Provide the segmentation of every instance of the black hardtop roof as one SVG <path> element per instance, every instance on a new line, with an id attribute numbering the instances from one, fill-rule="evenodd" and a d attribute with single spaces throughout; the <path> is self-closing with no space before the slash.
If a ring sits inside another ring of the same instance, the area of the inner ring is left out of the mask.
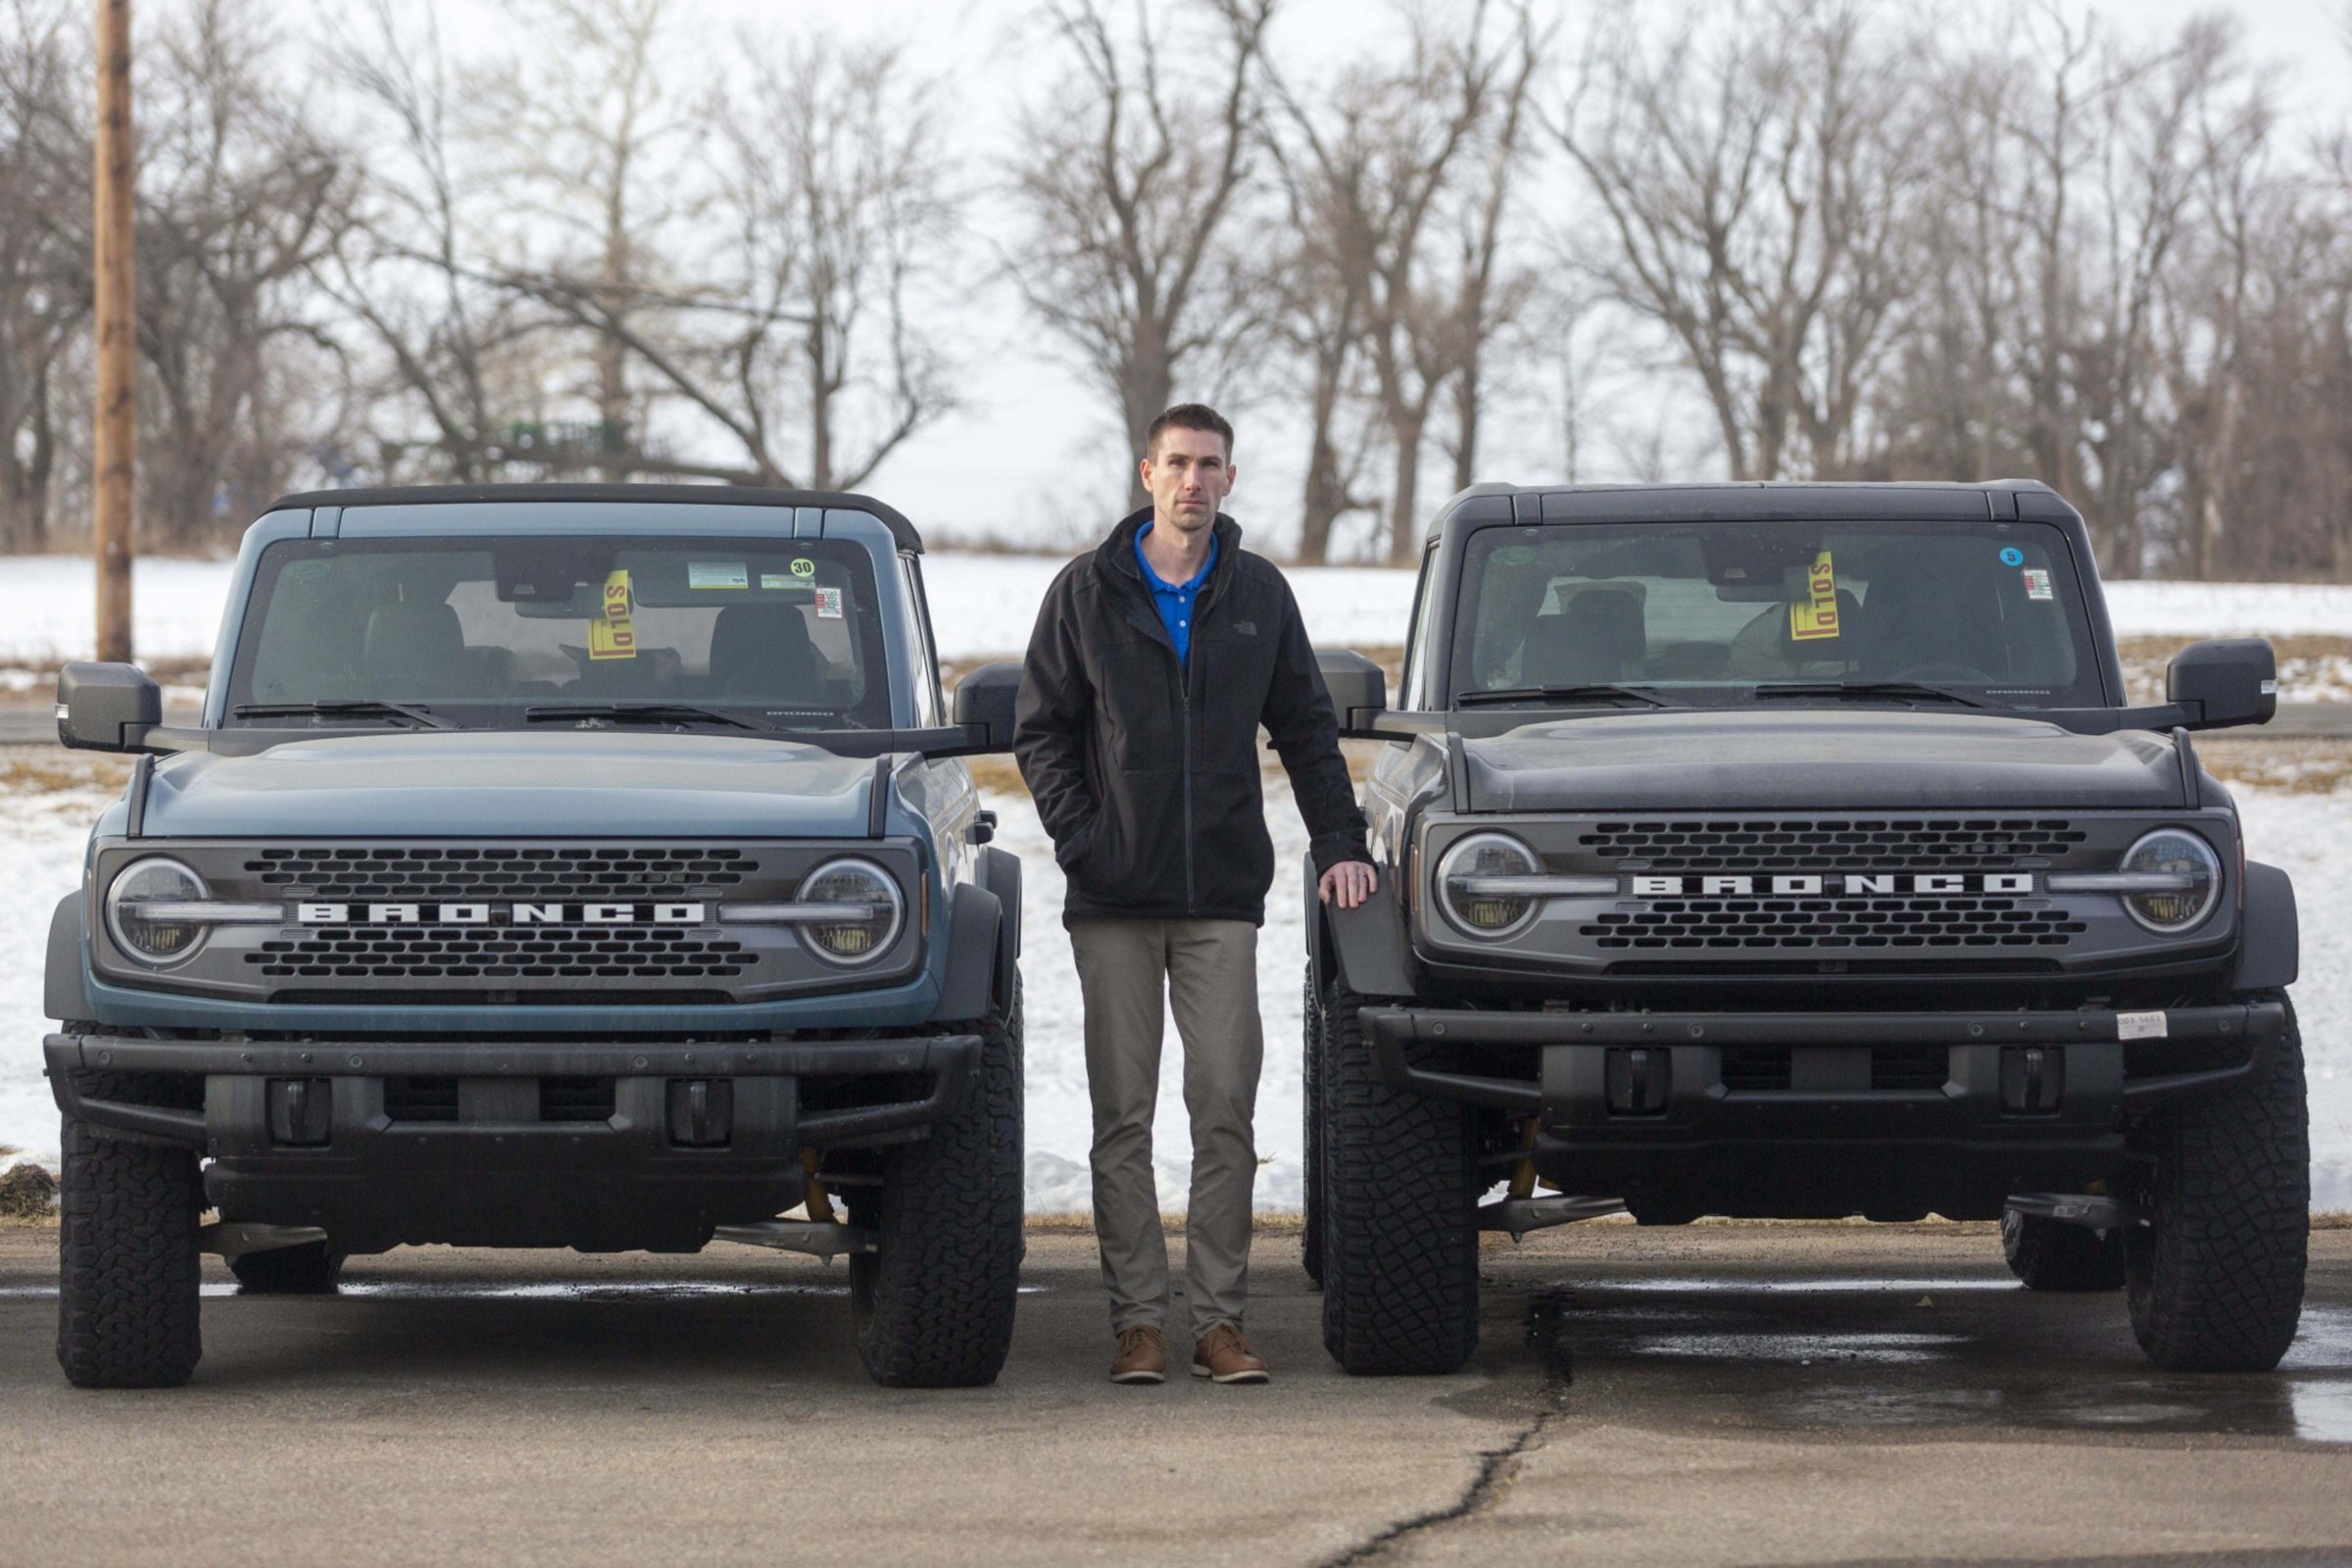
<path id="1" fill-rule="evenodd" d="M 870 514 L 886 525 L 901 551 L 922 554 L 922 540 L 911 522 L 891 507 L 863 494 L 709 484 L 598 483 L 503 483 L 493 484 L 354 488 L 297 493 L 278 498 L 268 511 L 335 507 L 530 502 L 638 502 L 855 510 Z"/>
<path id="2" fill-rule="evenodd" d="M 1436 540 L 1450 527 L 1544 521 L 1819 520 L 1842 518 L 2018 518 L 2056 521 L 2076 520 L 2075 512 L 2047 485 L 2030 478 L 1966 483 L 1946 481 L 1732 481 L 1667 484 L 1524 485 L 1497 483 L 1475 485 L 1453 497 L 1433 518 L 1426 537 Z"/>

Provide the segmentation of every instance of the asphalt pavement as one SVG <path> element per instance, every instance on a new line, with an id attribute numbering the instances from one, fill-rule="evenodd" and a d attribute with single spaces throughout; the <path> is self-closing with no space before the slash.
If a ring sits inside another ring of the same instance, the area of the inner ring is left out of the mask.
<path id="1" fill-rule="evenodd" d="M 1220 1564 L 2082 1561 L 2294 1564 L 2352 1561 L 2352 1231 L 2320 1232 L 2302 1336 L 2280 1372 L 2256 1378 L 2154 1374 L 2133 1347 L 2120 1298 L 2033 1296 L 2009 1280 L 1989 1227 L 1698 1226 L 1669 1231 L 1594 1222 L 1486 1252 L 1482 1348 L 1470 1371 L 1442 1380 L 1349 1381 L 1319 1350 L 1315 1296 L 1287 1238 L 1260 1239 L 1250 1331 L 1276 1371 L 1268 1388 L 1112 1388 L 1102 1377 L 1111 1346 L 1088 1238 L 1033 1235 L 1013 1357 L 994 1389 L 939 1394 L 876 1390 L 858 1371 L 841 1266 L 724 1246 L 692 1258 L 415 1250 L 354 1262 L 339 1298 L 242 1298 L 211 1268 L 204 1361 L 189 1389 L 126 1395 L 71 1391 L 54 1367 L 54 1230 L 0 1228 L 0 1561 L 15 1563 L 776 1562 Z"/>

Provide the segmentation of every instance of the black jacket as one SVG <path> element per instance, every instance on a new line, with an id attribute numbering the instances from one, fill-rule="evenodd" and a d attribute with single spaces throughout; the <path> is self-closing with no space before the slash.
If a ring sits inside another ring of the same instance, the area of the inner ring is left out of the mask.
<path id="1" fill-rule="evenodd" d="M 1289 773 L 1318 872 L 1347 859 L 1368 859 L 1365 823 L 1338 745 L 1338 725 L 1290 587 L 1273 564 L 1241 549 L 1241 529 L 1222 514 L 1216 518 L 1217 560 L 1195 605 L 1188 664 L 1181 664 L 1135 559 L 1135 540 L 1150 511 L 1126 517 L 1096 551 L 1071 563 L 1049 588 L 1033 633 L 1018 700 L 1013 749 L 1068 881 L 1065 923 L 1092 917 L 1261 919 L 1274 865 L 1261 794 L 1257 730 L 1262 723 Z"/>

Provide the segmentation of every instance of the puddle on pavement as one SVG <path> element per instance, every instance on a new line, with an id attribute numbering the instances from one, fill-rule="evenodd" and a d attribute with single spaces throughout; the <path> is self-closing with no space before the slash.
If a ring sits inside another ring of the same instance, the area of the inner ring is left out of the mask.
<path id="1" fill-rule="evenodd" d="M 2296 1343 L 2277 1373 L 2255 1376 L 2189 1376 L 2085 1363 L 2064 1320 L 2032 1316 L 2045 1300 L 2003 1279 L 1858 1278 L 1745 1280 L 1658 1278 L 1592 1282 L 1537 1290 L 1527 1303 L 1525 1343 L 1553 1378 L 1572 1385 L 1572 1374 L 1700 1376 L 1686 1397 L 1725 1418 L 1767 1427 L 2022 1429 L 2293 1437 L 2314 1442 L 2352 1443 L 2352 1309 L 2307 1306 Z M 2110 1298 L 2121 1348 L 2132 1348 L 2120 1298 Z M 2016 1297 L 2015 1305 L 1986 1298 L 1996 1293 Z"/>

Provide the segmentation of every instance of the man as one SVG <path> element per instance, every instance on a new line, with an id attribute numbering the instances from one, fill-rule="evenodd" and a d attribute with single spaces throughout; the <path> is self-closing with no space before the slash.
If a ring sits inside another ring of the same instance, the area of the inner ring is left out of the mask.
<path id="1" fill-rule="evenodd" d="M 1241 529 L 1217 509 L 1236 481 L 1230 424 L 1208 407 L 1171 407 L 1151 424 L 1139 469 L 1152 505 L 1121 521 L 1099 548 L 1065 567 L 1046 595 L 1029 648 L 1017 710 L 1014 750 L 1068 882 L 1065 914 L 1082 985 L 1093 1129 L 1095 1221 L 1116 1343 L 1113 1382 L 1162 1383 L 1170 1278 L 1151 1149 L 1166 997 L 1177 1018 L 1193 1145 L 1186 1273 L 1194 1373 L 1223 1383 L 1265 1383 L 1269 1373 L 1243 1334 L 1256 1155 L 1251 1122 L 1263 1049 L 1255 981 L 1255 940 L 1274 867 L 1260 791 L 1257 729 L 1269 731 L 1308 828 L 1321 898 L 1353 908 L 1375 890 L 1362 817 L 1338 744 L 1337 722 L 1289 586 L 1274 565 L 1241 549 Z"/>

